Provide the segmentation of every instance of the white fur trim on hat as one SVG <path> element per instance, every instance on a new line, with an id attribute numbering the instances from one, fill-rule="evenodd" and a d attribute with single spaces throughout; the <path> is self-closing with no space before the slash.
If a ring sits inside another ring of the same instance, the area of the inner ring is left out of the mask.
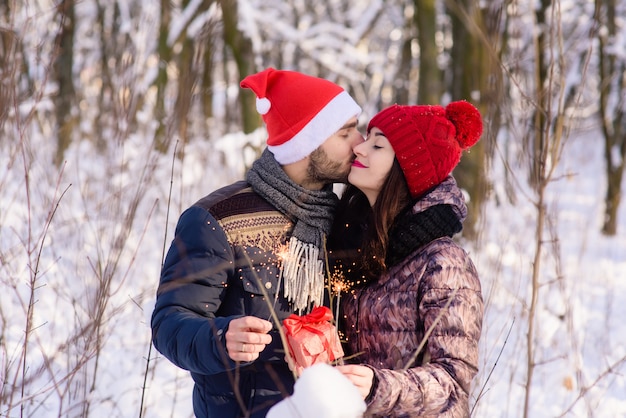
<path id="1" fill-rule="evenodd" d="M 320 111 L 304 128 L 288 141 L 280 145 L 274 146 L 268 146 L 268 148 L 274 155 L 276 160 L 281 164 L 288 164 L 296 162 L 303 159 L 325 142 L 332 135 L 345 125 L 347 121 L 353 117 L 358 116 L 361 112 L 361 108 L 352 98 L 347 92 L 343 91 L 336 96 L 325 106 Z"/>
<path id="2" fill-rule="evenodd" d="M 266 98 L 258 98 L 257 96 L 256 101 L 256 108 L 258 113 L 262 115 L 265 115 L 270 110 L 271 106 L 271 102 Z"/>

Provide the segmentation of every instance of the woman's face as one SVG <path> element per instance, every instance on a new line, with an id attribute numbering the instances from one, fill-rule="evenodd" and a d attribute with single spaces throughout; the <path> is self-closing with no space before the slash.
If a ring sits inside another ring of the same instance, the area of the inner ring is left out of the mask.
<path id="1" fill-rule="evenodd" d="M 393 165 L 395 153 L 391 145 L 380 129 L 373 127 L 368 134 L 366 140 L 353 148 L 356 158 L 353 163 L 348 178 L 349 183 L 355 186 L 365 194 L 372 206 L 373 206 L 380 191 Z"/>

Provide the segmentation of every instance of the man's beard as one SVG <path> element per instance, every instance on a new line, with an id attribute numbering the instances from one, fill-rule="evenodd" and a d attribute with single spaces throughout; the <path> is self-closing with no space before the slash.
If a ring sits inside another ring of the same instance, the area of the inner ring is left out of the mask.
<path id="1" fill-rule="evenodd" d="M 347 183 L 348 176 L 350 172 L 350 165 L 344 162 L 332 161 L 324 150 L 319 147 L 310 154 L 309 163 L 307 169 L 307 177 L 310 182 L 323 183 L 323 184 L 336 183 Z"/>

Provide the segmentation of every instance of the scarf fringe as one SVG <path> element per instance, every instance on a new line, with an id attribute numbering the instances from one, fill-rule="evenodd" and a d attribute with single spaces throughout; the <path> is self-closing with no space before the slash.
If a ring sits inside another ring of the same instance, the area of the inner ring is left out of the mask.
<path id="1" fill-rule="evenodd" d="M 312 244 L 303 242 L 292 236 L 289 242 L 288 253 L 283 261 L 284 294 L 287 299 L 293 303 L 295 310 L 303 312 L 312 302 L 315 306 L 321 305 L 323 301 L 324 281 L 324 268 L 323 261 L 319 259 L 320 249 L 316 246 Z"/>

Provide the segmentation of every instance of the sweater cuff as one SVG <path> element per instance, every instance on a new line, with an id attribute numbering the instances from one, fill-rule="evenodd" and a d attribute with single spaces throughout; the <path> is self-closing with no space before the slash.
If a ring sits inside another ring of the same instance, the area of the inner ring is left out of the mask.
<path id="1" fill-rule="evenodd" d="M 376 371 L 374 368 L 368 365 L 365 365 L 373 371 L 372 386 L 371 384 L 370 390 L 364 401 L 365 401 L 366 405 L 370 404 L 375 394 L 379 383 L 379 379 L 377 378 Z"/>

